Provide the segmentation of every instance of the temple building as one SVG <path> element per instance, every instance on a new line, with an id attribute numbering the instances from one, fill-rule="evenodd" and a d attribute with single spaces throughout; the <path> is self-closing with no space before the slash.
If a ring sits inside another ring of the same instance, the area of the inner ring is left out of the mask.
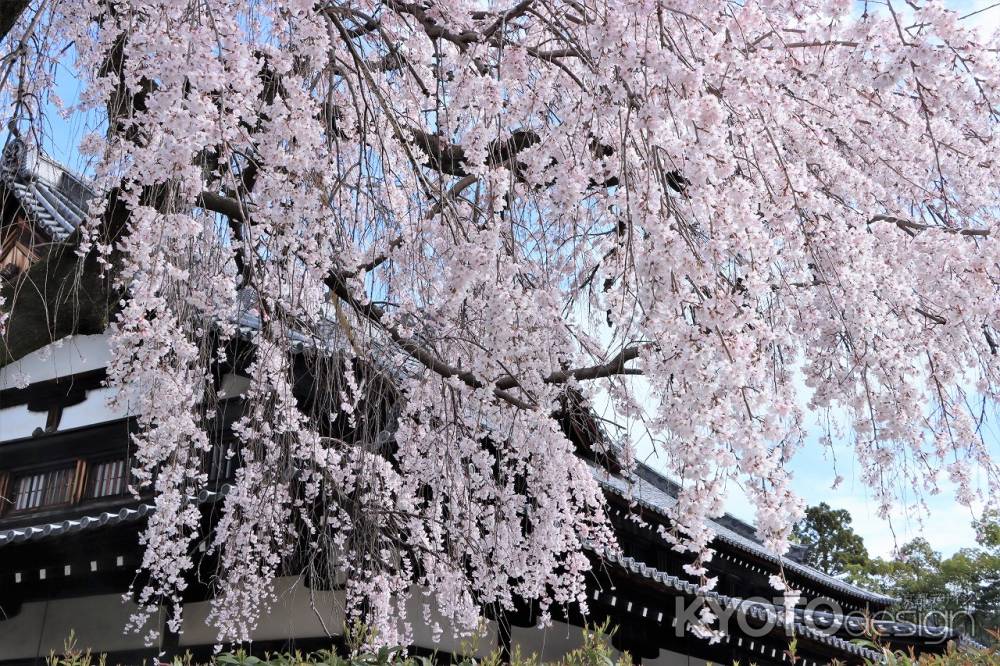
<path id="1" fill-rule="evenodd" d="M 139 535 L 154 506 L 150 495 L 135 497 L 127 490 L 135 414 L 107 406 L 111 390 L 105 386 L 109 333 L 79 327 L 44 346 L 0 366 L 0 665 L 43 664 L 51 651 L 60 652 L 71 631 L 80 645 L 108 655 L 108 664 L 146 664 L 190 651 L 199 659 L 210 655 L 217 635 L 206 623 L 211 589 L 194 578 L 185 592 L 182 632 L 170 632 L 159 617 L 157 644 L 146 647 L 143 634 L 122 633 L 134 606 L 123 597 L 138 574 L 142 556 Z M 599 429 L 568 418 L 563 426 L 605 490 L 609 514 L 622 546 L 620 554 L 591 549 L 590 614 L 585 619 L 573 608 L 555 610 L 552 623 L 540 627 L 537 609 L 526 602 L 516 612 L 492 619 L 472 649 L 479 654 L 516 648 L 552 661 L 581 643 L 581 625 L 608 621 L 617 628 L 612 645 L 646 666 L 718 663 L 790 664 L 790 641 L 795 640 L 795 660 L 807 666 L 839 660 L 851 664 L 882 657 L 854 640 L 876 630 L 886 645 L 940 653 L 957 636 L 948 629 L 890 621 L 883 613 L 895 600 L 855 586 L 803 564 L 800 549 L 778 558 L 763 546 L 751 525 L 727 515 L 713 521 L 715 555 L 708 567 L 720 582 L 713 591 L 700 590 L 682 571 L 691 558 L 673 551 L 656 526 L 668 526 L 679 488 L 651 467 L 640 464 L 629 473 L 594 451 Z M 11 143 L 5 151 L 0 186 L 0 274 L 6 282 L 17 281 L 50 246 L 70 239 L 85 212 L 89 192 L 85 183 L 45 156 Z M 342 589 L 313 589 L 304 575 L 279 578 L 278 602 L 255 628 L 253 653 L 293 649 L 312 650 L 341 644 L 344 625 Z M 200 506 L 210 526 L 239 461 L 221 454 L 241 410 L 240 367 L 231 367 L 223 378 L 233 389 L 220 408 L 208 484 L 188 500 Z M 437 641 L 413 604 L 413 651 L 449 655 L 466 649 L 447 633 Z M 723 618 L 721 639 L 713 642 L 694 636 L 685 625 L 706 602 Z M 804 599 L 789 619 L 777 602 L 768 578 L 781 572 Z M 236 315 L 247 346 L 258 323 L 250 311 Z"/>

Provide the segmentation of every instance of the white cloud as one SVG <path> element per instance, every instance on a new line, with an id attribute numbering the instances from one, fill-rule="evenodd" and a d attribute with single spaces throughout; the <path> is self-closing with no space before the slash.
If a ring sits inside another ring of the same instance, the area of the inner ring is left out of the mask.
<path id="1" fill-rule="evenodd" d="M 971 25 L 979 28 L 984 36 L 991 36 L 1000 26 L 1000 3 L 995 0 L 974 0 L 970 2 L 966 1 L 950 3 L 948 5 L 959 11 L 961 15 L 967 17 L 963 19 L 963 24 Z"/>

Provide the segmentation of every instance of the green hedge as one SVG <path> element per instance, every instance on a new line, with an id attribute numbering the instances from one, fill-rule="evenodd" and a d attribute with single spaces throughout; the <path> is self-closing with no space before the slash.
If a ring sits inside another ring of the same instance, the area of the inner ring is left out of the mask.
<path id="1" fill-rule="evenodd" d="M 306 654 L 300 652 L 272 654 L 262 658 L 241 652 L 219 654 L 206 664 L 195 663 L 190 656 L 175 658 L 168 666 L 435 666 L 438 662 L 432 657 L 406 655 L 405 650 L 384 648 L 377 651 L 358 651 L 350 656 L 342 656 L 329 649 Z M 855 641 L 882 654 L 882 660 L 865 662 L 871 666 L 1000 666 L 1000 649 L 958 650 L 952 642 L 943 655 L 925 655 L 919 658 L 902 651 L 893 651 L 874 641 Z M 606 626 L 583 630 L 584 641 L 581 647 L 566 654 L 557 662 L 546 662 L 545 666 L 631 666 L 632 660 L 626 653 L 616 658 L 610 640 L 613 630 L 608 631 Z M 49 666 L 110 666 L 104 655 L 93 655 L 90 650 L 79 650 L 72 635 L 66 644 L 63 656 L 52 654 L 47 661 Z M 457 666 L 501 666 L 502 660 L 499 652 L 494 652 L 484 658 L 461 657 L 451 663 Z M 511 666 L 543 666 L 537 655 L 523 655 L 516 649 L 510 660 Z M 790 642 L 788 653 L 794 663 L 799 660 L 796 654 L 796 640 Z"/>
<path id="2" fill-rule="evenodd" d="M 272 654 L 262 658 L 241 652 L 219 654 L 206 664 L 195 662 L 190 656 L 175 658 L 169 666 L 435 666 L 438 662 L 432 657 L 406 655 L 405 650 L 398 648 L 384 648 L 377 651 L 358 651 L 350 656 L 343 656 L 332 650 L 323 650 L 306 654 L 300 652 Z M 546 662 L 555 666 L 631 666 L 632 662 L 628 655 L 622 655 L 616 659 L 610 640 L 612 632 L 607 632 L 606 626 L 583 630 L 584 641 L 581 647 L 566 654 L 557 662 Z M 79 649 L 72 634 L 65 645 L 64 655 L 51 654 L 47 661 L 49 666 L 109 666 L 105 655 L 95 655 L 88 649 Z M 450 662 L 456 666 L 499 666 L 503 663 L 500 652 L 496 651 L 483 658 L 460 657 Z M 524 655 L 516 648 L 510 659 L 511 666 L 543 666 L 537 655 Z"/>

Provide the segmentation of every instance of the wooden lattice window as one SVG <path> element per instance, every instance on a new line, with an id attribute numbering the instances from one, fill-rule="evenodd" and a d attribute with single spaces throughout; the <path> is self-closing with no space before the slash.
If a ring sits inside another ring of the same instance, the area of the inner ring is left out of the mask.
<path id="1" fill-rule="evenodd" d="M 126 461 L 120 458 L 91 463 L 86 497 L 94 499 L 119 495 L 125 491 L 127 468 Z"/>
<path id="2" fill-rule="evenodd" d="M 209 466 L 209 480 L 216 481 L 231 479 L 237 466 L 237 460 L 235 455 L 230 455 L 230 451 L 229 447 L 219 441 L 213 445 L 210 453 Z"/>
<path id="3" fill-rule="evenodd" d="M 74 498 L 74 491 L 76 483 L 76 465 L 22 473 L 15 477 L 13 485 L 13 511 L 29 511 L 70 503 Z"/>

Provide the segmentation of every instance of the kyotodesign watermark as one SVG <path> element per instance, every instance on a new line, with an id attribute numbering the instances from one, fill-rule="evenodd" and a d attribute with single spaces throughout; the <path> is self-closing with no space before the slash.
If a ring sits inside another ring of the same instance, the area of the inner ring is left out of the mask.
<path id="1" fill-rule="evenodd" d="M 688 632 L 702 634 L 708 629 L 726 633 L 738 633 L 751 638 L 764 637 L 781 627 L 788 635 L 804 633 L 827 636 L 838 636 L 847 640 L 877 636 L 900 638 L 918 637 L 926 644 L 940 644 L 956 637 L 953 629 L 960 628 L 965 633 L 974 633 L 976 620 L 972 614 L 963 610 L 925 607 L 870 612 L 866 610 L 848 609 L 835 600 L 819 598 L 787 605 L 788 601 L 783 595 L 772 598 L 752 597 L 743 599 L 698 597 L 693 600 L 678 595 L 675 599 L 674 628 L 679 637 Z"/>

